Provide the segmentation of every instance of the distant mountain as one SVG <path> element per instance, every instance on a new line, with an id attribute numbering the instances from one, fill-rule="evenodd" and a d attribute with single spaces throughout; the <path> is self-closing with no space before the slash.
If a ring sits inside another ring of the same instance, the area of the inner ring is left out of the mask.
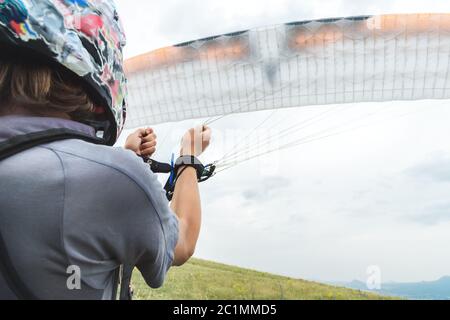
<path id="1" fill-rule="evenodd" d="M 404 297 L 408 299 L 439 300 L 450 300 L 450 276 L 445 276 L 435 281 L 426 281 L 414 283 L 403 283 L 391 282 L 382 284 L 381 289 L 379 290 L 368 290 L 366 284 L 361 281 L 355 280 L 351 282 L 343 283 L 334 283 L 334 284 L 354 289 L 367 291 L 380 294 L 384 294 L 394 296 Z"/>

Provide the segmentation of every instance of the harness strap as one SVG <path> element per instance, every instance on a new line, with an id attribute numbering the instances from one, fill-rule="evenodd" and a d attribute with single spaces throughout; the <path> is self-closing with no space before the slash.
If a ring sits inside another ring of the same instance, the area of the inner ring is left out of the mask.
<path id="1" fill-rule="evenodd" d="M 104 140 L 99 138 L 93 137 L 87 134 L 68 129 L 50 129 L 43 131 L 35 132 L 16 136 L 0 143 L 0 161 L 26 150 L 44 144 L 57 141 L 71 139 L 77 139 L 98 144 L 105 144 Z"/>

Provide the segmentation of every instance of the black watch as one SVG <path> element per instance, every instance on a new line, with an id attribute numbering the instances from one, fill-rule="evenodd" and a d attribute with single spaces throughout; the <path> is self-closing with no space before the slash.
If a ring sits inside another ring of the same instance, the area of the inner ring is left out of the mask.
<path id="1" fill-rule="evenodd" d="M 186 156 L 180 156 L 176 161 L 174 167 L 175 172 L 177 172 L 180 167 L 185 166 L 193 167 L 196 171 L 197 175 L 197 179 L 199 179 L 202 177 L 204 170 L 204 166 L 200 161 L 199 159 L 194 156 L 190 156 L 184 155 Z"/>

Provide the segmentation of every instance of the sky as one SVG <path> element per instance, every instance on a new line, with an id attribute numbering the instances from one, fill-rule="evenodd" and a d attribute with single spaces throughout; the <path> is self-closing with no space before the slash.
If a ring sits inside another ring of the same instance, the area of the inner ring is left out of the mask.
<path id="1" fill-rule="evenodd" d="M 220 173 L 201 185 L 203 209 L 202 229 L 196 253 L 197 257 L 294 277 L 323 281 L 367 280 L 370 266 L 379 267 L 382 282 L 435 280 L 450 273 L 450 140 L 450 101 L 428 101 L 373 103 L 347 105 L 300 134 L 308 134 L 339 125 L 346 132 L 246 162 Z M 287 22 L 319 18 L 387 13 L 450 12 L 450 3 L 443 1 L 329 1 L 251 0 L 244 1 L 146 0 L 116 0 L 129 41 L 124 55 L 128 57 L 169 45 L 213 35 Z M 266 112 L 235 115 L 216 121 L 212 126 L 214 137 L 210 148 L 201 158 L 206 162 L 216 160 L 270 115 Z M 159 160 L 168 160 L 184 130 L 201 122 L 197 120 L 153 126 L 159 136 L 159 148 L 155 156 Z M 276 133 L 277 128 L 290 125 L 299 119 L 316 115 L 328 107 L 314 107 L 304 110 L 293 109 L 277 111 L 273 119 L 257 132 L 263 139 Z M 353 123 L 349 126 L 348 119 L 363 119 Z M 119 143 L 126 137 L 126 131 Z"/>

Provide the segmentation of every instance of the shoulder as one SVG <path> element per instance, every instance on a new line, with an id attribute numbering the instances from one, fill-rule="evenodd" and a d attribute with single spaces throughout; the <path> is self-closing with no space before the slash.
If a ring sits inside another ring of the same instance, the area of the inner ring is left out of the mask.
<path id="1" fill-rule="evenodd" d="M 68 172 L 69 180 L 74 181 L 80 180 L 91 181 L 90 185 L 95 185 L 103 190 L 107 188 L 111 194 L 127 194 L 129 199 L 146 198 L 159 214 L 168 206 L 161 183 L 157 180 L 157 175 L 152 172 L 147 164 L 133 152 L 119 147 L 113 147 L 97 145 L 79 140 L 66 140 L 45 145 L 44 147 L 52 150 L 61 158 L 62 164 Z"/>
<path id="2" fill-rule="evenodd" d="M 85 167 L 96 167 L 101 166 L 113 171 L 115 171 L 133 180 L 140 185 L 143 183 L 147 183 L 149 178 L 154 178 L 155 174 L 152 174 L 148 166 L 133 152 L 120 147 L 114 147 L 98 145 L 75 139 L 60 141 L 44 145 L 43 147 L 51 150 L 64 159 L 64 162 L 73 161 L 84 163 Z"/>

